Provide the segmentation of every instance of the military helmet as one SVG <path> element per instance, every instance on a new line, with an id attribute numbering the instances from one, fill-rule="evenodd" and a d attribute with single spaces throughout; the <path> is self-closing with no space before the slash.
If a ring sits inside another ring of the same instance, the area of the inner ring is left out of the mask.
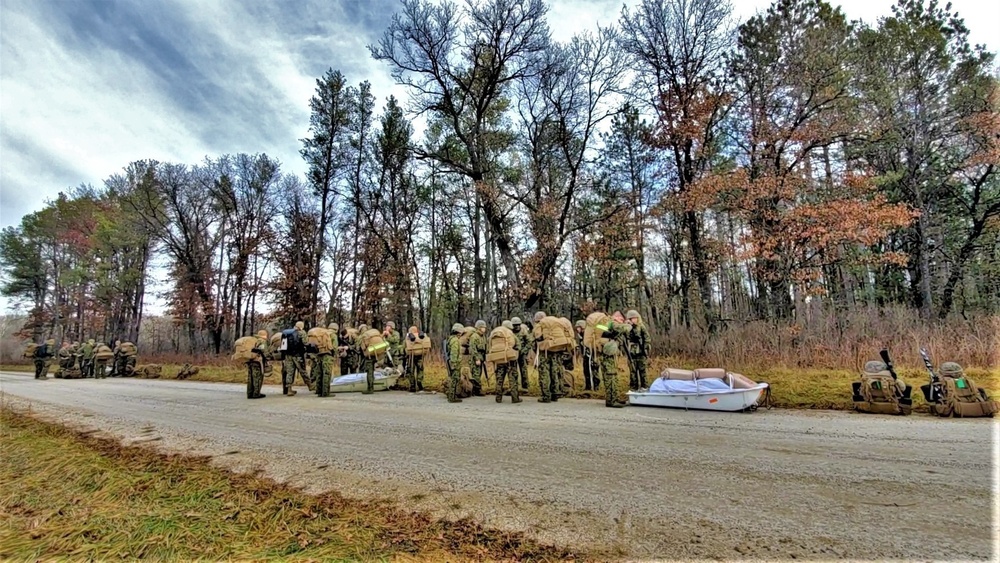
<path id="1" fill-rule="evenodd" d="M 369 328 L 367 324 L 362 323 L 358 326 L 358 330 L 359 334 L 366 332 Z"/>
<path id="2" fill-rule="evenodd" d="M 464 326 L 460 323 L 454 323 L 451 329 L 453 333 L 458 333 L 463 331 L 464 330 Z"/>
<path id="3" fill-rule="evenodd" d="M 961 376 L 963 373 L 962 367 L 958 363 L 949 361 L 941 364 L 940 369 L 941 374 L 947 376 L 952 377 Z"/>
<path id="4" fill-rule="evenodd" d="M 419 334 L 419 330 L 416 326 L 412 326 L 408 328 L 408 333 L 413 334 Z"/>
<path id="5" fill-rule="evenodd" d="M 266 330 L 260 330 L 257 332 L 257 336 L 260 338 L 264 338 L 266 339 L 268 334 Z"/>
<path id="6" fill-rule="evenodd" d="M 92 337 L 91 339 L 88 339 L 87 343 L 92 346 L 95 345 L 95 341 Z"/>
<path id="7" fill-rule="evenodd" d="M 586 321 L 584 320 L 578 320 L 575 324 L 576 327 L 581 328 L 586 328 Z"/>
<path id="8" fill-rule="evenodd" d="M 49 339 L 44 343 L 48 346 L 55 346 L 55 339 Z"/>
<path id="9" fill-rule="evenodd" d="M 538 322 L 542 319 L 545 318 L 546 314 L 542 311 L 539 311 L 535 313 L 534 318 L 534 322 Z"/>
<path id="10" fill-rule="evenodd" d="M 514 326 L 522 324 L 522 321 L 520 317 L 514 316 L 516 317 L 512 317 L 511 322 Z"/>
<path id="11" fill-rule="evenodd" d="M 505 320 L 502 322 L 502 326 L 510 330 L 513 330 L 513 325 L 512 321 L 508 320 Z"/>
<path id="12" fill-rule="evenodd" d="M 629 310 L 626 315 L 626 319 L 639 319 L 640 317 L 639 313 L 636 310 L 632 309 L 634 310 Z"/>
<path id="13" fill-rule="evenodd" d="M 394 329 L 396 328 L 395 325 L 394 321 L 390 321 L 392 320 L 385 322 L 385 325 L 387 328 Z"/>
<path id="14" fill-rule="evenodd" d="M 304 323 L 303 321 L 299 321 L 295 323 L 294 328 L 299 330 L 303 330 L 304 328 Z"/>
<path id="15" fill-rule="evenodd" d="M 483 320 L 477 320 L 475 324 L 475 328 L 478 329 L 482 328 L 483 329 L 487 328 L 487 323 Z"/>
<path id="16" fill-rule="evenodd" d="M 880 361 L 874 360 L 866 362 L 863 370 L 867 373 L 877 373 L 888 370 L 886 364 Z"/>
<path id="17" fill-rule="evenodd" d="M 328 325 L 328 329 L 332 331 L 339 331 L 339 327 L 338 323 L 332 322 Z"/>

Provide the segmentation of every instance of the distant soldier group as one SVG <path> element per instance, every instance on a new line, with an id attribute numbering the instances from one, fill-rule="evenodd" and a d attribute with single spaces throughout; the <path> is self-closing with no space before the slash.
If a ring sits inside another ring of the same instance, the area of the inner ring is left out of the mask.
<path id="1" fill-rule="evenodd" d="M 101 379 L 108 377 L 128 377 L 134 375 L 137 361 L 137 349 L 134 343 L 116 341 L 114 349 L 103 342 L 99 343 L 92 339 L 84 341 L 64 342 L 57 352 L 55 339 L 48 339 L 41 345 L 29 344 L 24 353 L 25 357 L 33 359 L 36 379 L 46 379 L 52 360 L 57 359 L 57 368 L 54 374 L 54 378 L 67 379 L 94 378 Z"/>
<path id="2" fill-rule="evenodd" d="M 513 404 L 522 402 L 520 395 L 528 390 L 528 365 L 532 354 L 540 392 L 539 402 L 550 403 L 568 395 L 575 356 L 582 358 L 585 391 L 598 392 L 603 378 L 607 407 L 619 408 L 625 405 L 619 398 L 617 383 L 619 356 L 627 358 L 631 389 L 646 388 L 646 364 L 650 351 L 649 333 L 637 311 L 631 309 L 626 315 L 616 312 L 611 316 L 596 314 L 587 318 L 595 321 L 589 329 L 587 320 L 579 320 L 574 328 L 568 319 L 537 312 L 527 324 L 517 315 L 490 331 L 484 319 L 469 327 L 455 322 L 444 345 L 444 358 L 447 369 L 445 392 L 448 402 L 456 403 L 468 396 L 484 396 L 484 380 L 489 378 L 488 365 L 493 364 L 496 401 L 501 403 L 504 395 L 509 394 Z M 321 397 L 329 397 L 335 353 L 339 359 L 340 375 L 365 373 L 365 395 L 374 392 L 375 371 L 379 368 L 394 368 L 406 375 L 408 391 L 423 391 L 424 370 L 423 357 L 431 348 L 430 337 L 413 325 L 402 337 L 391 320 L 380 331 L 362 323 L 357 329 L 335 323 L 307 330 L 300 320 L 292 327 L 270 335 L 264 329 L 254 336 L 237 339 L 233 359 L 244 364 L 247 370 L 247 398 L 254 399 L 266 397 L 260 392 L 264 376 L 271 371 L 268 361 L 280 361 L 283 393 L 292 397 L 297 393 L 293 388 L 297 374 L 310 391 Z M 597 334 L 592 343 L 585 342 L 588 332 Z"/>

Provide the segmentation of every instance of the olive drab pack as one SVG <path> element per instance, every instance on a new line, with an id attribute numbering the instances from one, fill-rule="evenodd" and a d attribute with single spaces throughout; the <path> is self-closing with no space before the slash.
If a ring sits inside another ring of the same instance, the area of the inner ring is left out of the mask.
<path id="1" fill-rule="evenodd" d="M 257 336 L 245 336 L 236 340 L 234 344 L 234 352 L 231 357 L 231 360 L 238 363 L 243 363 L 257 359 L 253 351 L 257 344 Z"/>
<path id="2" fill-rule="evenodd" d="M 376 357 L 387 353 L 389 348 L 389 343 L 385 341 L 381 332 L 376 329 L 369 329 L 360 335 L 361 346 L 366 357 Z"/>
<path id="3" fill-rule="evenodd" d="M 583 341 L 583 345 L 592 351 L 595 355 L 601 353 L 605 345 L 609 342 L 609 338 L 605 337 L 604 334 L 611 322 L 611 317 L 602 312 L 596 312 L 589 314 L 585 321 L 585 327 Z"/>
<path id="4" fill-rule="evenodd" d="M 114 354 L 111 348 L 106 345 L 102 343 L 97 346 L 94 351 L 94 356 L 96 360 L 100 360 L 105 361 L 113 359 Z"/>
<path id="5" fill-rule="evenodd" d="M 333 338 L 329 329 L 322 327 L 312 327 L 307 333 L 307 341 L 309 346 L 321 354 L 328 354 L 332 352 L 335 347 Z"/>
<path id="6" fill-rule="evenodd" d="M 912 412 L 912 387 L 894 379 L 884 364 L 878 364 L 879 368 L 867 364 L 861 376 L 860 381 L 852 382 L 854 408 L 860 412 L 907 415 Z"/>
<path id="7" fill-rule="evenodd" d="M 419 335 L 407 334 L 404 338 L 404 343 L 405 353 L 410 356 L 419 357 L 428 353 L 432 347 L 432 343 L 430 337 L 424 333 L 422 337 Z"/>
<path id="8" fill-rule="evenodd" d="M 541 352 L 559 352 L 572 350 L 575 344 L 572 327 L 568 320 L 565 324 L 557 317 L 546 316 L 537 322 L 533 330 L 533 335 L 538 343 L 538 350 Z"/>
<path id="9" fill-rule="evenodd" d="M 505 327 L 501 326 L 492 330 L 489 335 L 488 346 L 488 352 L 486 356 L 486 361 L 494 363 L 496 365 L 508 364 L 517 360 L 519 355 L 517 348 L 517 340 L 513 331 Z"/>
<path id="10" fill-rule="evenodd" d="M 128 357 L 135 356 L 137 353 L 137 349 L 135 344 L 130 342 L 123 342 L 120 347 L 120 351 L 121 355 Z"/>
<path id="11" fill-rule="evenodd" d="M 29 358 L 34 358 L 38 348 L 39 348 L 39 345 L 35 343 L 29 343 L 26 347 L 22 357 Z"/>
<path id="12" fill-rule="evenodd" d="M 989 399 L 986 391 L 980 388 L 963 373 L 952 375 L 941 374 L 940 383 L 937 387 L 935 401 L 930 403 L 930 412 L 935 415 L 943 417 L 993 417 L 999 410 L 997 401 Z M 928 394 L 927 385 L 922 387 L 926 399 Z"/>

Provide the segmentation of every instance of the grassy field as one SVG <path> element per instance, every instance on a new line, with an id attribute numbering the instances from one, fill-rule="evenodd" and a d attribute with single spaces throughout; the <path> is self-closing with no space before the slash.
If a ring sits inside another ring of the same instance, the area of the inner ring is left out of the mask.
<path id="1" fill-rule="evenodd" d="M 534 543 L 520 536 L 487 530 L 467 521 L 446 523 L 398 510 L 387 503 L 349 501 L 336 494 L 310 496 L 258 476 L 232 474 L 210 466 L 207 459 L 161 455 L 141 447 L 125 447 L 109 439 L 85 435 L 5 409 L 0 414 L 0 430 L 4 445 L 0 463 L 0 560 L 62 559 L 245 560 L 250 559 L 368 561 L 548 560 L 566 559 L 570 554 Z"/>
<path id="2" fill-rule="evenodd" d="M 753 380 L 770 383 L 772 392 L 771 399 L 774 406 L 782 408 L 850 410 L 853 406 L 851 400 L 851 383 L 858 380 L 858 373 L 848 370 L 826 369 L 794 369 L 775 367 L 764 370 L 742 372 Z M 224 365 L 199 365 L 200 372 L 189 379 L 216 382 L 245 382 L 246 374 L 242 367 Z M 968 368 L 967 375 L 988 392 L 992 398 L 1000 398 L 1000 369 Z M 928 382 L 928 376 L 925 369 L 897 368 L 898 375 L 914 387 L 914 408 L 919 411 L 927 411 L 918 387 Z M 427 389 L 441 389 L 446 375 L 444 367 L 440 362 L 427 362 L 425 381 Z M 691 369 L 699 367 L 683 360 L 674 360 L 667 358 L 656 358 L 651 361 L 648 372 L 652 378 L 668 365 L 672 367 Z M 582 398 L 604 399 L 603 389 L 597 394 L 585 393 L 581 368 L 577 366 L 574 375 L 576 395 Z M 173 379 L 182 366 L 164 363 L 163 379 Z M 265 379 L 265 383 L 280 385 L 280 364 L 274 363 L 274 372 Z M 539 394 L 535 372 L 531 370 L 529 395 Z M 628 376 L 620 369 L 619 388 L 624 394 L 628 387 Z M 5 365 L 1 369 L 23 371 L 31 371 L 33 367 L 24 365 Z M 493 382 L 491 378 L 486 385 L 487 393 L 493 390 Z"/>

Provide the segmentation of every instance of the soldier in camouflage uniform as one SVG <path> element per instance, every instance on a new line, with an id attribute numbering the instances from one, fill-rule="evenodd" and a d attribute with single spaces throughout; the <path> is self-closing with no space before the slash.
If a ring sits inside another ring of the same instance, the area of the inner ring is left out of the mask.
<path id="1" fill-rule="evenodd" d="M 47 374 L 49 370 L 50 363 L 56 352 L 55 348 L 56 344 L 54 339 L 48 339 L 41 345 L 36 348 L 33 357 L 35 369 L 35 379 L 47 379 Z"/>
<path id="2" fill-rule="evenodd" d="M 365 353 L 363 339 L 360 337 L 369 329 L 367 325 L 363 324 L 358 326 L 358 337 L 354 347 L 356 356 L 360 359 L 360 367 L 359 371 L 366 374 L 366 388 L 361 394 L 370 394 L 374 393 L 374 371 L 377 358 L 367 356 Z"/>
<path id="3" fill-rule="evenodd" d="M 502 403 L 504 392 L 504 383 L 505 379 L 509 382 L 510 392 L 513 404 L 521 403 L 522 399 L 519 396 L 519 389 L 517 369 L 517 360 L 503 364 L 497 364 L 494 371 L 496 403 Z M 513 332 L 513 323 L 509 320 L 503 320 L 502 326 Z"/>
<path id="4" fill-rule="evenodd" d="M 520 318 L 515 316 L 511 319 L 512 329 L 517 339 L 518 357 L 516 365 L 518 371 L 517 378 L 519 375 L 521 392 L 527 392 L 528 388 L 528 381 L 527 358 L 533 346 L 533 338 L 530 331 L 522 322 Z"/>
<path id="5" fill-rule="evenodd" d="M 403 361 L 403 349 L 402 338 L 400 334 L 396 329 L 394 321 L 388 321 L 384 327 L 383 338 L 388 345 L 388 353 L 391 358 L 390 364 L 395 367 Z"/>
<path id="6" fill-rule="evenodd" d="M 352 373 L 352 367 L 350 363 L 350 350 L 353 344 L 350 341 L 348 334 L 348 327 L 345 326 L 338 331 L 337 338 L 338 353 L 340 366 L 340 375 L 346 375 Z"/>
<path id="7" fill-rule="evenodd" d="M 557 374 L 561 373 L 561 354 L 542 352 L 537 349 L 537 346 L 543 339 L 540 335 L 534 342 L 536 349 L 535 363 L 537 368 L 538 378 L 541 395 L 537 402 L 546 403 L 557 402 L 561 388 L 561 384 L 556 382 Z M 540 311 L 534 315 L 534 323 L 538 323 L 546 316 L 544 312 Z"/>
<path id="8" fill-rule="evenodd" d="M 584 337 L 586 325 L 586 321 L 580 320 L 575 324 L 578 347 L 581 359 L 585 387 L 585 391 L 598 391 L 600 382 L 598 377 L 596 361 L 590 348 L 584 345 Z"/>
<path id="9" fill-rule="evenodd" d="M 95 342 L 93 339 L 89 339 L 81 348 L 81 366 L 82 378 L 93 377 L 95 372 L 94 367 L 94 354 Z"/>
<path id="10" fill-rule="evenodd" d="M 483 380 L 483 374 L 486 369 L 486 361 L 487 345 L 486 336 L 487 326 L 484 320 L 477 320 L 475 324 L 476 331 L 469 336 L 468 345 L 470 360 L 470 377 L 473 387 L 473 396 L 485 396 L 482 386 Z"/>
<path id="11" fill-rule="evenodd" d="M 309 378 L 318 397 L 331 397 L 330 386 L 334 362 L 331 351 L 322 352 L 318 350 L 313 350 L 314 356 L 312 367 Z M 335 337 L 331 334 L 331 340 Z"/>
<path id="12" fill-rule="evenodd" d="M 617 388 L 618 382 L 617 377 L 618 373 L 617 358 L 626 345 L 626 340 L 633 326 L 624 322 L 620 312 L 616 312 L 612 319 L 608 324 L 608 330 L 604 332 L 604 337 L 608 338 L 609 342 L 605 344 L 600 353 L 600 363 L 604 376 L 606 395 L 606 407 L 621 408 L 627 405 L 619 401 Z"/>
<path id="13" fill-rule="evenodd" d="M 254 399 L 265 398 L 265 395 L 260 393 L 264 378 L 263 371 L 268 352 L 268 336 L 267 331 L 262 330 L 257 333 L 257 342 L 253 349 L 255 358 L 246 362 L 248 371 L 247 384 L 247 399 Z"/>
<path id="14" fill-rule="evenodd" d="M 628 310 L 626 317 L 627 322 L 632 328 L 628 336 L 628 351 L 631 358 L 630 383 L 630 390 L 646 389 L 647 361 L 650 350 L 650 339 L 648 330 L 642 321 L 640 316 L 636 310 Z"/>
<path id="15" fill-rule="evenodd" d="M 413 356 L 407 355 L 406 371 L 413 380 L 410 383 L 410 391 L 413 392 L 423 391 L 424 369 L 423 356 Z M 415 326 L 410 326 L 407 337 L 412 343 L 419 339 L 427 336 Z"/>
<path id="16" fill-rule="evenodd" d="M 461 352 L 460 335 L 464 328 L 460 323 L 455 323 L 446 344 L 446 359 L 448 370 L 448 379 L 446 385 L 446 389 L 447 399 L 449 403 L 463 402 L 457 396 L 457 389 L 459 384 L 461 365 Z"/>

